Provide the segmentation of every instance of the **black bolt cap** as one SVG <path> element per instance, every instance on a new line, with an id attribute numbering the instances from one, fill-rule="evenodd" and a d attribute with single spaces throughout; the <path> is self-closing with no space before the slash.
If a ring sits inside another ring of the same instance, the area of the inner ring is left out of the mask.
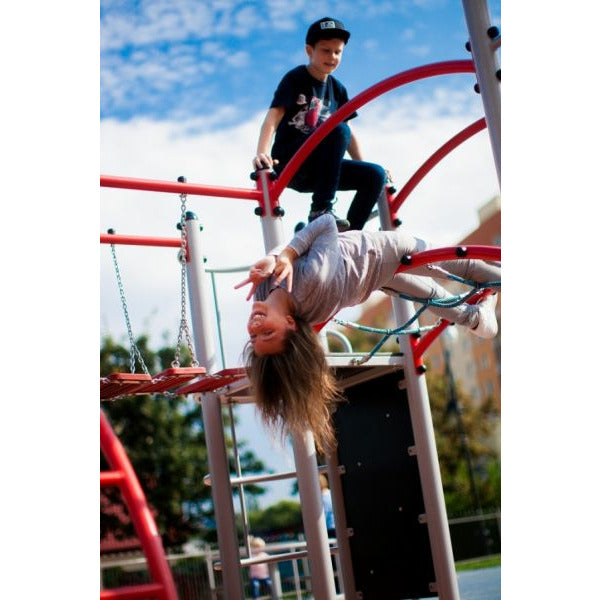
<path id="1" fill-rule="evenodd" d="M 417 368 L 417 373 L 419 374 L 423 374 L 427 371 L 427 367 L 424 365 L 419 365 Z"/>
<path id="2" fill-rule="evenodd" d="M 470 41 L 468 41 L 465 43 L 465 47 L 468 52 L 471 52 L 471 46 Z"/>
<path id="3" fill-rule="evenodd" d="M 497 81 L 501 81 L 501 69 L 498 69 L 495 74 L 497 79 L 499 80 Z"/>
<path id="4" fill-rule="evenodd" d="M 264 209 L 260 206 L 259 206 L 254 209 L 254 214 L 261 217 L 264 215 Z"/>
<path id="5" fill-rule="evenodd" d="M 403 255 L 401 259 L 401 264 L 406 265 L 410 265 L 412 262 L 412 256 L 410 255 Z"/>
<path id="6" fill-rule="evenodd" d="M 492 40 L 497 38 L 500 34 L 500 29 L 496 26 L 492 26 L 487 29 L 487 34 Z"/>
<path id="7" fill-rule="evenodd" d="M 397 218 L 393 220 L 393 224 L 395 227 L 399 227 L 402 223 L 403 222 L 399 219 Z"/>
<path id="8" fill-rule="evenodd" d="M 112 234 L 111 235 L 116 233 L 116 232 L 113 228 L 109 228 L 107 231 L 108 234 Z"/>
<path id="9" fill-rule="evenodd" d="M 474 91 L 478 94 L 480 93 L 480 89 L 479 84 L 476 83 L 474 86 Z"/>
<path id="10" fill-rule="evenodd" d="M 456 255 L 459 257 L 465 257 L 467 254 L 467 248 L 463 246 L 456 248 Z"/>
<path id="11" fill-rule="evenodd" d="M 278 217 L 280 217 L 284 216 L 285 212 L 283 208 L 280 206 L 275 206 L 273 210 L 274 215 Z"/>
<path id="12" fill-rule="evenodd" d="M 186 177 L 184 176 L 179 176 L 177 179 L 177 181 L 181 183 L 185 183 L 186 181 Z"/>
<path id="13" fill-rule="evenodd" d="M 250 173 L 250 176 L 249 176 L 251 180 L 256 181 L 258 180 L 258 173 L 256 171 L 252 171 L 254 172 Z"/>

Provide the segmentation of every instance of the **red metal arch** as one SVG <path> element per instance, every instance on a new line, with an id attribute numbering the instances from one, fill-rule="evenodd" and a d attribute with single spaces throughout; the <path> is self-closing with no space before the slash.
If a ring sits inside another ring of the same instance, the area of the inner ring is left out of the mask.
<path id="1" fill-rule="evenodd" d="M 122 445 L 113 430 L 105 414 L 100 410 L 100 437 L 101 449 L 109 464 L 111 471 L 100 472 L 100 486 L 119 486 L 147 560 L 149 572 L 154 583 L 137 585 L 108 590 L 100 590 L 100 600 L 131 600 L 137 598 L 154 598 L 160 600 L 177 600 L 177 593 L 173 578 L 165 557 L 163 546 L 153 517 L 133 468 Z"/>

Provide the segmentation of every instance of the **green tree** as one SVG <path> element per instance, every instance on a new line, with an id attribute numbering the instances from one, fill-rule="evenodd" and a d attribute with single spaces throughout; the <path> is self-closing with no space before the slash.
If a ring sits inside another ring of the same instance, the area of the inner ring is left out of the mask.
<path id="1" fill-rule="evenodd" d="M 262 510 L 250 511 L 248 518 L 253 534 L 269 535 L 285 533 L 298 533 L 303 531 L 303 526 L 300 502 L 288 499 L 284 499 Z"/>
<path id="2" fill-rule="evenodd" d="M 192 400 L 182 396 L 156 394 L 120 398 L 114 401 L 102 402 L 101 406 L 127 453 L 153 512 L 165 546 L 179 546 L 194 535 L 209 540 L 214 539 L 214 512 L 210 490 L 201 480 L 209 471 L 201 408 Z M 101 538 L 111 531 L 119 539 L 131 537 L 134 533 L 131 524 L 121 516 L 127 512 L 118 489 L 109 487 L 101 489 Z M 129 350 L 108 336 L 101 341 L 100 368 L 102 376 L 115 372 L 130 372 Z M 149 350 L 147 336 L 141 336 L 136 343 L 150 372 L 157 373 L 170 367 L 176 349 L 167 347 L 155 351 Z M 243 441 L 240 445 L 240 462 L 245 473 L 262 472 L 265 466 L 251 451 L 245 451 Z M 245 493 L 251 496 L 265 492 L 259 486 L 245 486 Z M 101 454 L 101 469 L 107 469 L 108 465 Z M 182 356 L 182 364 L 186 364 L 187 357 Z"/>
<path id="3" fill-rule="evenodd" d="M 456 402 L 449 401 L 448 382 L 446 376 L 427 373 L 427 384 L 445 497 L 448 514 L 454 515 L 479 509 L 496 509 L 500 504 L 500 461 L 493 439 L 499 423 L 499 414 L 491 397 L 476 407 L 470 396 L 466 395 L 459 384 L 455 385 L 456 395 Z M 467 451 L 471 461 L 475 490 L 471 489 L 471 485 L 467 457 Z M 475 505 L 474 491 L 480 506 Z M 461 435 L 460 418 L 465 435 Z"/>

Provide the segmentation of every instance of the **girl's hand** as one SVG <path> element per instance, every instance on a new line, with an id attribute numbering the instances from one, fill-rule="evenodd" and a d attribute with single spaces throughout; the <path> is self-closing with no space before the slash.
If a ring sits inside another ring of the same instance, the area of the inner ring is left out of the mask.
<path id="1" fill-rule="evenodd" d="M 238 289 L 248 284 L 251 284 L 251 288 L 246 300 L 250 300 L 259 284 L 273 274 L 276 266 L 276 260 L 274 256 L 268 255 L 255 263 L 250 269 L 248 278 L 234 286 L 234 289 Z"/>
<path id="2" fill-rule="evenodd" d="M 292 292 L 293 278 L 293 262 L 298 256 L 295 250 L 288 246 L 287 245 L 277 258 L 273 274 L 276 278 L 274 284 L 278 287 L 285 279 L 287 291 L 291 293 Z"/>

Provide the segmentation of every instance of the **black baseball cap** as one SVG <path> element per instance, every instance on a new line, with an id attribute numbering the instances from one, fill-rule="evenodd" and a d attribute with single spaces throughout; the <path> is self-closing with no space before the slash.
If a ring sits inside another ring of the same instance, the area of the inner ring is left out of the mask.
<path id="1" fill-rule="evenodd" d="M 310 26 L 306 35 L 306 44 L 313 46 L 321 39 L 334 39 L 332 38 L 342 39 L 345 45 L 350 37 L 350 33 L 341 21 L 329 17 L 325 17 L 317 21 Z"/>

